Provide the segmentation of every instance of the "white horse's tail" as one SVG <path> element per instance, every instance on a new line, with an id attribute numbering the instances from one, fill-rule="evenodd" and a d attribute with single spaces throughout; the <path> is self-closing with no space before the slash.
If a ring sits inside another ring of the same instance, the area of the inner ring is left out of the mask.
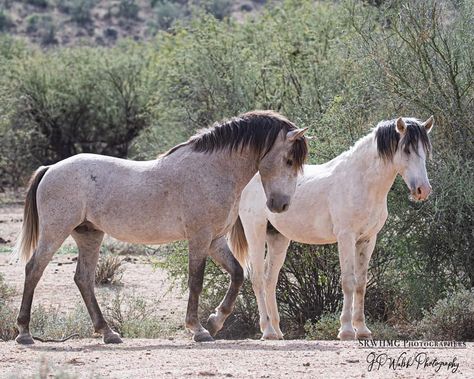
<path id="1" fill-rule="evenodd" d="M 36 196 L 38 186 L 45 173 L 49 168 L 49 166 L 42 166 L 34 173 L 30 179 L 25 201 L 23 223 L 21 232 L 17 240 L 14 248 L 12 254 L 15 260 L 19 259 L 23 262 L 27 263 L 33 253 L 33 252 L 37 245 L 38 239 L 38 216 Z"/>
<path id="2" fill-rule="evenodd" d="M 248 269 L 248 244 L 247 240 L 241 220 L 239 215 L 236 221 L 231 230 L 229 234 L 229 244 L 233 254 L 244 270 Z"/>

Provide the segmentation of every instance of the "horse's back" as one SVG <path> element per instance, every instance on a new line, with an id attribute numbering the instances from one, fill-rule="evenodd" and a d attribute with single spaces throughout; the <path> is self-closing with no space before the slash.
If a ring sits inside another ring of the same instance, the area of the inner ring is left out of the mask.
<path id="1" fill-rule="evenodd" d="M 133 242 L 162 242 L 153 240 L 159 232 L 164 240 L 181 238 L 183 232 L 176 224 L 179 220 L 179 209 L 176 213 L 176 187 L 174 181 L 179 180 L 179 176 L 169 170 L 159 170 L 160 161 L 136 161 L 91 154 L 79 154 L 52 165 L 44 176 L 38 189 L 37 200 L 40 219 L 45 223 L 64 224 L 73 229 L 84 221 L 90 222 L 94 227 L 122 240 Z"/>

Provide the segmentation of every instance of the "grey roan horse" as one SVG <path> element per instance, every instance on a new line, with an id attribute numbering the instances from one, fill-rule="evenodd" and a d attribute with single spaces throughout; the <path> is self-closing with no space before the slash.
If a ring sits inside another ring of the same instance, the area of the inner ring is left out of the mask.
<path id="1" fill-rule="evenodd" d="M 24 292 L 18 319 L 19 334 L 15 341 L 22 344 L 32 344 L 33 340 L 29 330 L 31 307 L 35 288 L 45 268 L 54 254 L 68 236 L 72 235 L 79 249 L 77 267 L 74 279 L 82 295 L 96 331 L 102 333 L 105 343 L 121 343 L 121 337 L 110 329 L 101 312 L 94 293 L 94 275 L 104 232 L 120 240 L 134 243 L 157 244 L 181 240 L 189 240 L 189 297 L 185 325 L 193 332 L 195 341 L 209 341 L 221 328 L 232 309 L 243 280 L 243 270 L 228 248 L 225 237 L 237 218 L 241 192 L 258 170 L 261 175 L 269 209 L 276 213 L 286 210 L 295 191 L 297 175 L 307 155 L 307 145 L 302 130 L 279 114 L 269 111 L 254 111 L 229 120 L 202 131 L 155 160 L 138 162 L 90 154 L 80 154 L 50 166 L 39 168 L 32 177 L 26 198 L 22 231 L 15 251 L 26 261 Z M 206 259 L 209 255 L 230 274 L 231 280 L 229 288 L 223 300 L 208 320 L 208 331 L 200 324 L 197 313 L 199 296 L 201 292 Z"/>

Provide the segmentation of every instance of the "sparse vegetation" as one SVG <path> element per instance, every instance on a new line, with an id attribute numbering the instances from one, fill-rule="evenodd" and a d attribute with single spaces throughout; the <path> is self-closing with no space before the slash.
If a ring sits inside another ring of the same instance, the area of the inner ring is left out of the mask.
<path id="1" fill-rule="evenodd" d="M 15 338 L 18 332 L 15 325 L 16 315 L 13 310 L 11 302 L 12 297 L 14 294 L 14 290 L 7 284 L 4 281 L 3 275 L 0 272 L 0 340 L 5 341 Z"/>
<path id="2" fill-rule="evenodd" d="M 6 31 L 13 26 L 13 23 L 10 16 L 4 9 L 0 8 L 0 32 L 4 32 Z"/>
<path id="3" fill-rule="evenodd" d="M 73 310 L 65 313 L 59 307 L 45 306 L 41 305 L 33 309 L 32 313 L 30 326 L 32 335 L 38 337 L 50 339 L 61 339 L 76 333 L 82 338 L 87 337 L 92 337 L 93 331 L 91 320 L 84 304 L 82 302 L 76 304 Z"/>
<path id="4" fill-rule="evenodd" d="M 330 314 L 323 314 L 318 321 L 312 322 L 308 320 L 304 326 L 305 334 L 306 338 L 312 340 L 333 340 L 337 339 L 337 336 L 340 325 L 339 317 L 340 315 L 336 313 Z"/>
<path id="5" fill-rule="evenodd" d="M 120 284 L 124 270 L 123 263 L 123 258 L 111 253 L 107 252 L 100 255 L 99 261 L 97 266 L 95 276 L 95 283 L 99 285 L 107 284 L 111 284 L 115 285 Z"/>
<path id="6" fill-rule="evenodd" d="M 0 37 L 0 187 L 20 186 L 39 164 L 49 164 L 82 151 L 148 160 L 214 121 L 256 108 L 277 109 L 316 136 L 311 143 L 311 163 L 323 163 L 345 150 L 379 121 L 403 115 L 426 118 L 434 113 L 435 127 L 432 136 L 434 154 L 427 170 L 435 192 L 425 204 L 409 203 L 405 184 L 398 179 L 388 197 L 389 218 L 378 238 L 370 269 L 366 307 L 373 325 L 412 326 L 422 319 L 427 337 L 431 332 L 428 324 L 442 323 L 440 300 L 462 288 L 471 289 L 474 285 L 474 240 L 471 228 L 474 209 L 473 127 L 474 123 L 474 32 L 472 0 L 457 2 L 441 0 L 367 2 L 348 0 L 343 2 L 291 0 L 274 4 L 245 20 L 217 20 L 230 13 L 227 1 L 195 2 L 203 12 L 192 12 L 189 1 L 152 1 L 148 12 L 137 11 L 152 36 L 159 30 L 172 29 L 147 42 L 120 41 L 115 48 L 81 47 L 43 51 L 7 36 Z M 334 314 L 341 301 L 336 247 L 310 247 L 292 244 L 280 278 L 277 295 L 283 317 L 284 331 L 302 335 L 304 325 L 320 325 L 324 331 L 325 314 Z M 255 333 L 258 316 L 252 291 L 247 281 L 226 330 L 251 335 Z M 205 318 L 223 297 L 229 277 L 213 264 L 208 264 L 202 305 Z M 111 24 L 96 34 L 113 43 L 125 34 L 137 37 L 134 20 L 136 8 L 129 8 L 121 21 L 115 11 L 103 16 Z M 95 14 L 101 2 L 62 0 L 47 6 L 70 18 L 84 11 L 93 21 L 86 21 L 88 35 L 100 23 Z M 187 252 L 181 244 L 161 264 L 186 289 Z M 17 30 L 6 10 L 0 12 L 0 31 Z M 29 20 L 32 38 L 38 38 L 41 23 L 34 13 Z M 78 24 L 54 20 L 58 42 L 61 25 Z M 71 4 L 90 4 L 75 12 Z M 379 333 L 390 336 L 393 331 L 380 328 Z M 436 307 L 439 318 L 429 316 Z M 142 4 L 128 0 L 125 5 Z M 123 23 L 131 30 L 124 32 Z"/>
<path id="7" fill-rule="evenodd" d="M 124 296 L 117 292 L 115 297 L 106 305 L 104 314 L 110 326 L 124 337 L 131 338 L 165 338 L 170 336 L 182 327 L 180 324 L 175 324 L 173 320 L 169 320 L 166 316 L 160 315 L 158 309 L 160 303 L 156 300 L 151 302 L 139 297 L 133 296 Z"/>
<path id="8" fill-rule="evenodd" d="M 425 339 L 436 340 L 470 341 L 474 341 L 474 289 L 469 290 L 462 290 L 448 294 L 444 299 L 440 299 L 432 309 L 424 312 L 424 316 L 418 325 L 420 331 Z"/>

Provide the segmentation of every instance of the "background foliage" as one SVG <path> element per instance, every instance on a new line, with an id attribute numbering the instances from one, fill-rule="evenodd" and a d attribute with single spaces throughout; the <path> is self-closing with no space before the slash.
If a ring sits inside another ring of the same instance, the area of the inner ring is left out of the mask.
<path id="1" fill-rule="evenodd" d="M 380 234 L 371 265 L 367 297 L 367 312 L 372 320 L 399 327 L 411 325 L 425 317 L 439 300 L 454 292 L 474 286 L 473 229 L 474 199 L 473 148 L 474 102 L 474 1 L 468 0 L 375 1 L 288 1 L 271 3 L 261 11 L 244 19 L 225 18 L 214 9 L 226 9 L 225 2 L 208 2 L 205 9 L 193 17 L 176 2 L 155 1 L 153 7 L 160 10 L 159 29 L 173 28 L 145 42 L 121 41 L 114 48 L 81 47 L 40 50 L 6 35 L 0 37 L 0 186 L 21 185 L 35 167 L 86 151 L 148 160 L 189 136 L 197 129 L 223 118 L 256 108 L 268 108 L 282 112 L 301 127 L 308 126 L 317 139 L 311 142 L 311 163 L 325 162 L 348 148 L 381 120 L 405 115 L 425 119 L 433 113 L 436 125 L 432 135 L 434 151 L 427 170 L 435 193 L 423 204 L 409 203 L 405 184 L 398 178 L 389 196 L 389 220 Z M 337 250 L 335 246 L 314 247 L 292 244 L 279 282 L 278 295 L 286 331 L 302 333 L 303 327 L 338 312 L 341 299 L 338 278 Z M 214 266 L 209 266 L 204 304 L 207 312 L 219 303 L 227 276 Z M 238 313 L 228 322 L 247 326 L 250 334 L 256 324 L 255 303 L 248 283 L 240 299 Z M 166 264 L 172 276 L 180 280 L 186 276 L 185 257 L 175 253 Z M 135 18 L 134 2 L 124 2 L 118 7 L 123 17 Z M 8 30 L 8 19 L 0 12 L 0 30 Z M 329 325 L 330 316 L 321 325 Z"/>

